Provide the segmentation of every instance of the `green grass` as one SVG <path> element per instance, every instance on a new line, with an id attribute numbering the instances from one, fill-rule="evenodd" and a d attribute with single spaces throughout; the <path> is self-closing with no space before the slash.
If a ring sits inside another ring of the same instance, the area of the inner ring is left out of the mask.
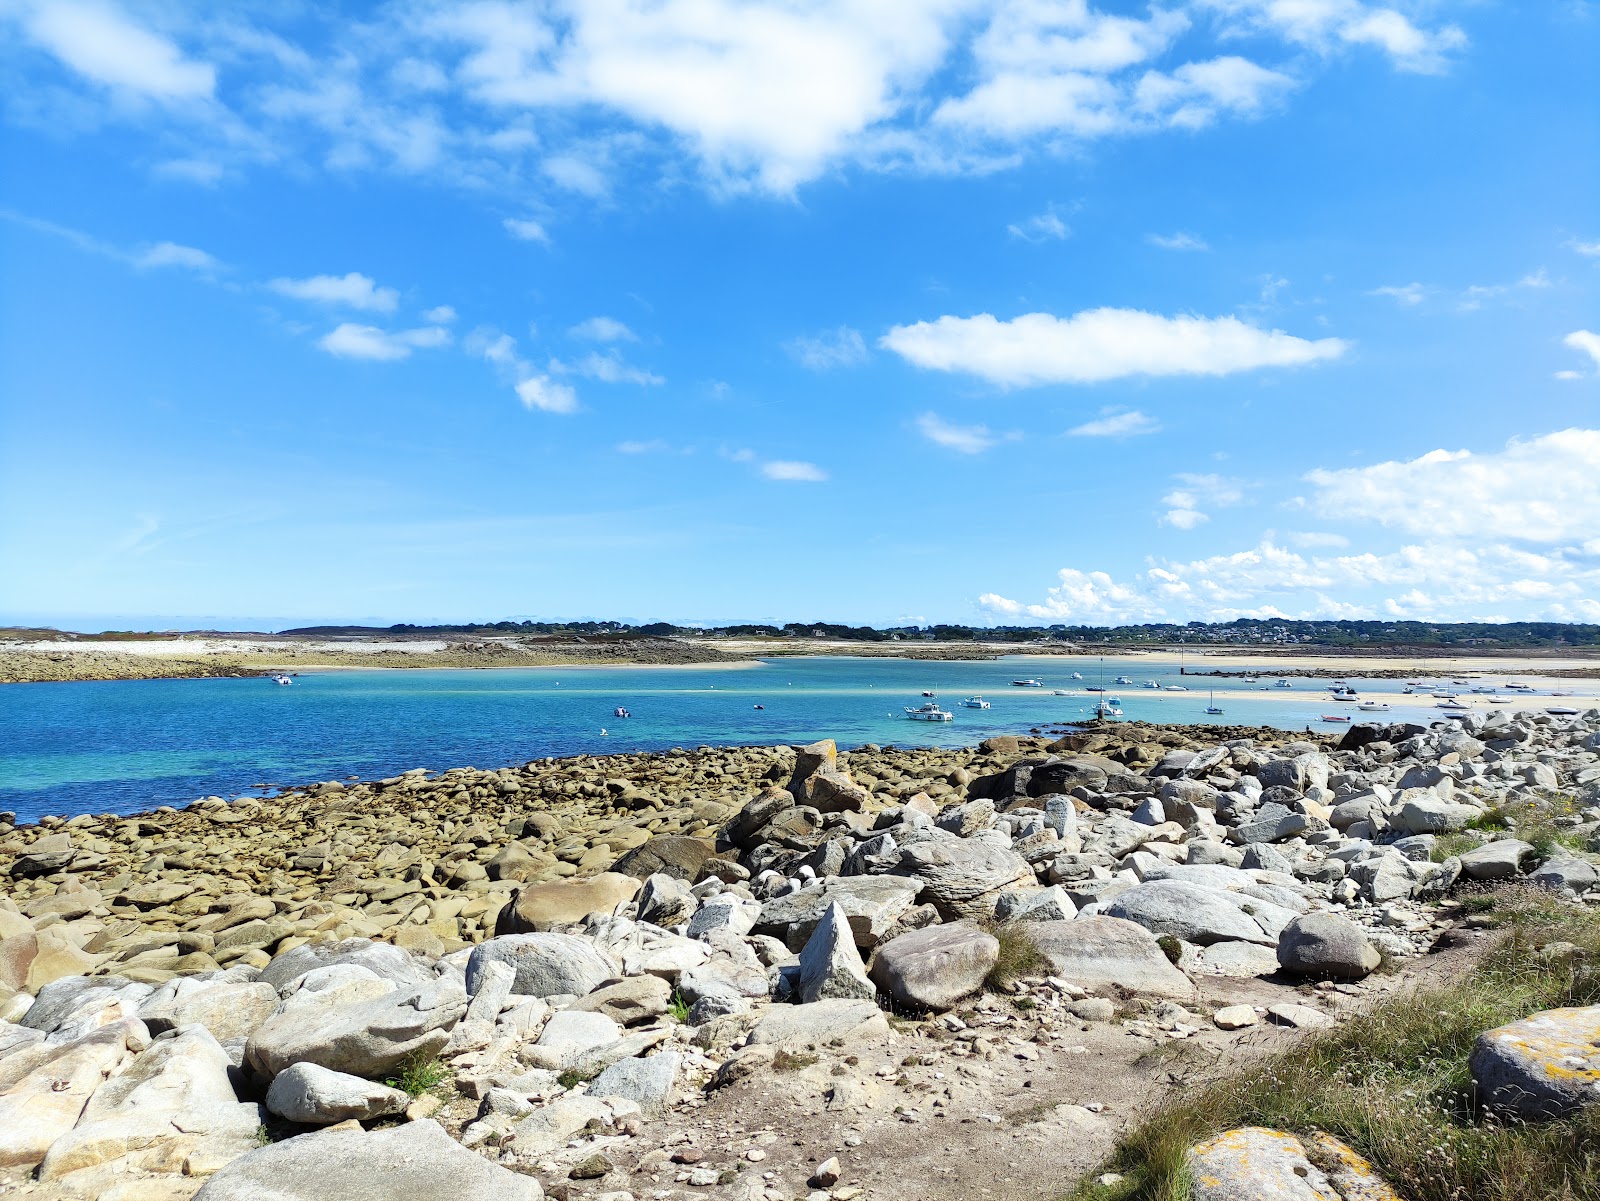
<path id="1" fill-rule="evenodd" d="M 1483 844 L 1471 835 L 1463 833 L 1447 833 L 1437 836 L 1430 857 L 1433 862 L 1442 863 L 1450 858 L 1475 849 Z"/>
<path id="2" fill-rule="evenodd" d="M 1029 976 L 1049 974 L 1049 962 L 1039 948 L 1026 922 L 1007 922 L 987 925 L 985 929 L 1000 943 L 997 961 L 985 978 L 985 986 L 992 990 L 1004 989 L 1018 979 Z"/>
<path id="3" fill-rule="evenodd" d="M 396 1074 L 384 1082 L 390 1087 L 399 1089 L 414 1097 L 418 1097 L 437 1089 L 451 1078 L 451 1071 L 435 1057 L 418 1055 L 413 1055 L 401 1063 Z"/>
<path id="4" fill-rule="evenodd" d="M 1600 1201 L 1600 1105 L 1563 1122 L 1501 1125 L 1480 1114 L 1467 1064 L 1475 1039 L 1484 1031 L 1547 1008 L 1600 1003 L 1600 915 L 1531 889 L 1495 893 L 1491 918 L 1501 931 L 1496 943 L 1467 977 L 1453 985 L 1405 994 L 1260 1064 L 1183 1091 L 1123 1140 L 1105 1169 L 1124 1175 L 1119 1183 L 1103 1188 L 1089 1179 L 1070 1196 L 1076 1201 L 1182 1201 L 1190 1196 L 1183 1155 L 1188 1147 L 1230 1128 L 1254 1124 L 1301 1134 L 1325 1130 L 1365 1155 L 1406 1201 Z M 1540 949 L 1553 941 L 1577 944 L 1577 955 L 1541 956 Z"/>
<path id="5" fill-rule="evenodd" d="M 691 1006 L 678 990 L 674 990 L 667 1011 L 669 1016 L 681 1024 L 688 1023 Z"/>
<path id="6" fill-rule="evenodd" d="M 798 1071 L 813 1066 L 819 1061 L 817 1055 L 803 1052 L 794 1052 L 784 1048 L 780 1048 L 775 1055 L 772 1066 L 775 1071 Z"/>
<path id="7" fill-rule="evenodd" d="M 1555 855 L 1567 852 L 1581 852 L 1585 850 L 1584 840 L 1559 822 L 1573 817 L 1580 811 L 1577 799 L 1564 793 L 1522 800 L 1493 809 L 1469 823 L 1469 828 L 1491 831 L 1512 831 L 1516 837 L 1532 846 L 1537 860 L 1543 861 Z"/>

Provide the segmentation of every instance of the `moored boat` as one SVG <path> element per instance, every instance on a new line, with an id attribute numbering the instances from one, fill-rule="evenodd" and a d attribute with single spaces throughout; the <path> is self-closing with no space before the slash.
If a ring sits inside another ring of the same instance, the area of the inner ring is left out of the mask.
<path id="1" fill-rule="evenodd" d="M 932 722 L 948 722 L 953 720 L 953 713 L 941 709 L 937 702 L 931 700 L 916 708 L 905 707 L 905 715 L 912 720 Z"/>

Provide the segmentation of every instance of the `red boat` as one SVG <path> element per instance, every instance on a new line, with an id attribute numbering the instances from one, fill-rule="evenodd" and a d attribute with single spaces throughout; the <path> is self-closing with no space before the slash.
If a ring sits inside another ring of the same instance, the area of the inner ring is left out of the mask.
<path id="1" fill-rule="evenodd" d="M 1325 715 L 1321 716 L 1320 720 L 1324 722 L 1347 723 L 1353 719 L 1346 715 Z"/>

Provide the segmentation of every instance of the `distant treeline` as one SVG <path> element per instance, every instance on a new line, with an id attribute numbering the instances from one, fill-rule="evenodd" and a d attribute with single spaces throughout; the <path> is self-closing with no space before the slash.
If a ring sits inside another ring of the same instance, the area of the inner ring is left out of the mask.
<path id="1" fill-rule="evenodd" d="M 507 621 L 461 625 L 319 626 L 283 631 L 287 634 L 318 637 L 353 637 L 379 634 L 429 636 L 504 636 L 623 639 L 670 637 L 699 638 L 713 637 L 786 639 L 815 638 L 868 642 L 911 641 L 970 641 L 990 643 L 1021 643 L 1045 640 L 1103 645 L 1180 644 L 1359 647 L 1450 647 L 1519 648 L 1600 646 L 1600 625 L 1541 622 L 1487 623 L 1442 623 L 1407 621 L 1242 620 L 1226 623 L 1148 624 L 1107 627 L 1079 625 L 973 627 L 947 624 L 879 628 L 822 622 L 691 627 L 662 622 L 639 625 L 610 621 L 560 622 Z"/>

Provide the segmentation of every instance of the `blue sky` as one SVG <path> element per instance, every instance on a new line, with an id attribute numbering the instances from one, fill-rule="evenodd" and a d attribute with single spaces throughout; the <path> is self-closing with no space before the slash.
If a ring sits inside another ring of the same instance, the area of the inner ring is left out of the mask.
<path id="1" fill-rule="evenodd" d="M 70 625 L 567 618 L 1114 623 L 1260 615 L 1600 620 L 1600 5 L 1303 0 L 1193 0 L 1152 7 L 1037 0 L 447 2 L 347 5 L 0 0 L 0 254 L 0 619 Z"/>

